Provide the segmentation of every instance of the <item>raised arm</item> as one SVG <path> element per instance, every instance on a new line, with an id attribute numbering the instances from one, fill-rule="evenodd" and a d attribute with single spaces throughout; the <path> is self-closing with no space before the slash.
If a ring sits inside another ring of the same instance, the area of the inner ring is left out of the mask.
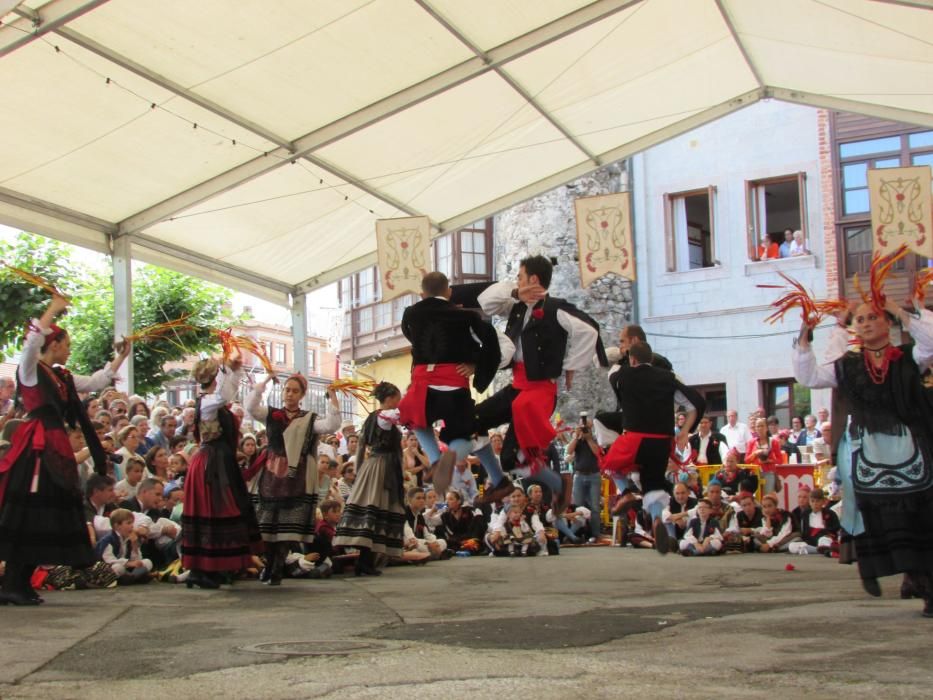
<path id="1" fill-rule="evenodd" d="M 216 417 L 217 410 L 222 406 L 234 400 L 240 383 L 244 376 L 241 367 L 238 363 L 231 367 L 221 366 L 216 379 L 216 386 L 213 393 L 204 395 L 201 400 L 201 420 L 211 420 Z"/>
<path id="2" fill-rule="evenodd" d="M 491 285 L 480 294 L 478 298 L 483 313 L 488 316 L 507 316 L 518 299 L 513 294 L 513 290 L 518 289 L 514 283 L 507 281 L 500 281 Z"/>
<path id="3" fill-rule="evenodd" d="M 268 413 L 268 407 L 262 404 L 262 398 L 268 383 L 269 378 L 267 377 L 261 381 L 256 382 L 244 401 L 244 407 L 251 417 L 260 422 L 265 423 Z"/>
<path id="4" fill-rule="evenodd" d="M 326 416 L 315 419 L 314 428 L 314 433 L 321 434 L 335 433 L 340 426 L 341 418 L 341 413 L 339 404 L 335 392 L 329 389 L 328 394 L 329 401 L 326 407 Z"/>

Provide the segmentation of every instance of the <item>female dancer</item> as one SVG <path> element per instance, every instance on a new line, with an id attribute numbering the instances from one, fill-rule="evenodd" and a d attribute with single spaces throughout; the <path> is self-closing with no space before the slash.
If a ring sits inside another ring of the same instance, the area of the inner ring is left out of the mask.
<path id="1" fill-rule="evenodd" d="M 241 378 L 241 358 L 236 357 L 223 367 L 214 358 L 198 361 L 191 374 L 200 387 L 194 426 L 195 436 L 200 442 L 200 447 L 190 460 L 184 483 L 184 501 L 182 517 L 182 566 L 191 570 L 186 587 L 217 588 L 220 584 L 220 574 L 253 567 L 252 555 L 262 552 L 262 543 L 254 511 L 237 462 L 238 421 L 226 405 L 234 398 Z"/>
<path id="2" fill-rule="evenodd" d="M 25 341 L 17 374 L 21 399 L 28 414 L 13 436 L 11 448 L 0 462 L 0 559 L 7 561 L 0 604 L 35 605 L 42 602 L 29 583 L 34 566 L 44 564 L 67 565 L 77 569 L 93 565 L 96 560 L 85 517 L 78 469 L 65 427 L 79 424 L 98 473 L 106 474 L 107 459 L 77 392 L 98 391 L 111 384 L 114 375 L 131 350 L 126 342 L 109 366 L 88 377 L 73 375 L 63 367 L 71 355 L 68 332 L 52 323 L 67 307 L 69 302 L 56 294 L 40 319 L 31 323 Z"/>
<path id="3" fill-rule="evenodd" d="M 923 615 L 933 618 L 933 482 L 933 408 L 925 395 L 919 367 L 926 367 L 933 357 L 933 314 L 926 310 L 912 316 L 887 299 L 862 304 L 855 309 L 852 327 L 862 349 L 845 353 L 830 365 L 818 364 L 810 345 L 807 324 L 803 326 L 793 358 L 796 379 L 813 388 L 838 387 L 850 420 L 839 444 L 837 465 L 844 489 L 842 526 L 854 535 L 859 571 L 864 589 L 874 597 L 882 594 L 877 578 L 901 572 L 908 574 L 925 601 Z M 894 347 L 890 341 L 891 319 L 897 319 L 917 343 Z M 886 314 L 878 308 L 882 301 Z"/>
<path id="4" fill-rule="evenodd" d="M 266 566 L 260 576 L 261 581 L 269 585 L 280 585 L 291 543 L 311 543 L 314 539 L 316 521 L 318 474 L 316 459 L 317 436 L 335 431 L 340 426 L 340 409 L 335 392 L 328 392 L 329 400 L 326 417 L 321 418 L 301 408 L 300 403 L 307 392 L 308 384 L 305 376 L 295 373 L 286 380 L 282 392 L 283 408 L 262 406 L 261 401 L 269 378 L 256 384 L 246 400 L 245 408 L 254 419 L 265 424 L 269 445 L 247 471 L 247 476 L 259 470 L 256 488 L 258 499 L 256 510 L 260 531 L 266 547 Z"/>
<path id="5" fill-rule="evenodd" d="M 401 399 L 399 389 L 391 383 L 381 381 L 372 392 L 380 407 L 370 414 L 362 428 L 356 462 L 358 466 L 355 482 L 336 531 L 334 546 L 354 547 L 360 550 L 355 572 L 357 576 L 364 575 L 378 576 L 382 573 L 374 565 L 374 553 L 382 553 L 389 557 L 402 557 L 405 518 L 402 464 L 401 433 L 398 427 L 398 404 Z"/>

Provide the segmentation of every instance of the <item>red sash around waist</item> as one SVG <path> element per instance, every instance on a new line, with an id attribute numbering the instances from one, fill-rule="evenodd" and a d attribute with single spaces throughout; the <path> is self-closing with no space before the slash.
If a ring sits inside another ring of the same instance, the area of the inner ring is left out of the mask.
<path id="1" fill-rule="evenodd" d="M 427 427 L 425 408 L 427 393 L 429 386 L 442 386 L 469 389 L 469 378 L 463 376 L 457 372 L 458 363 L 444 363 L 442 364 L 425 364 L 415 365 L 412 370 L 411 382 L 404 396 L 399 405 L 400 424 L 410 428 L 418 429 Z"/>

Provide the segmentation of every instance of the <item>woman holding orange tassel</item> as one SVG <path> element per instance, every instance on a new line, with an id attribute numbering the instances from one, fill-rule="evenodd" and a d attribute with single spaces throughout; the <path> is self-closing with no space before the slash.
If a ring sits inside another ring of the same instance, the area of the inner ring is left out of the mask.
<path id="1" fill-rule="evenodd" d="M 106 475 L 107 459 L 77 392 L 98 391 L 108 386 L 130 351 L 130 343 L 125 343 L 109 366 L 88 377 L 73 375 L 63 367 L 70 357 L 70 339 L 66 330 L 54 324 L 54 319 L 66 310 L 70 301 L 56 293 L 41 318 L 30 323 L 17 372 L 20 398 L 29 415 L 13 435 L 11 448 L 0 462 L 0 558 L 6 562 L 0 604 L 36 605 L 43 601 L 30 586 L 31 573 L 38 564 L 60 564 L 81 568 L 92 565 L 96 560 L 85 516 L 78 469 L 65 426 L 80 426 L 98 473 Z"/>

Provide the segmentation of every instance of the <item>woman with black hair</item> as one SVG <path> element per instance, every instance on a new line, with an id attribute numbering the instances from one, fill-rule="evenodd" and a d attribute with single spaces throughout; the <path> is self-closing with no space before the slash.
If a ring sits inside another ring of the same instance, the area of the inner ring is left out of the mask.
<path id="1" fill-rule="evenodd" d="M 373 554 L 377 553 L 392 557 L 401 557 L 403 548 L 403 532 L 405 520 L 401 442 L 403 438 L 398 427 L 399 413 L 397 407 L 401 397 L 399 389 L 391 383 L 381 381 L 372 392 L 380 407 L 368 416 L 362 428 L 356 460 L 358 466 L 356 478 L 337 529 L 333 545 L 357 548 L 360 552 L 355 571 L 356 575 L 380 575 L 381 571 L 375 567 Z"/>
<path id="2" fill-rule="evenodd" d="M 242 375 L 241 358 L 236 357 L 223 366 L 212 358 L 197 362 L 191 375 L 200 386 L 193 431 L 201 446 L 191 458 L 184 483 L 184 496 L 182 518 L 182 565 L 191 572 L 186 582 L 187 587 L 219 588 L 221 573 L 239 571 L 253 566 L 252 555 L 262 553 L 263 546 L 254 510 L 236 459 L 238 420 L 226 405 L 234 399 Z"/>
<path id="3" fill-rule="evenodd" d="M 0 462 L 0 559 L 7 561 L 0 604 L 36 605 L 42 601 L 30 585 L 31 573 L 38 564 L 57 564 L 80 568 L 91 566 L 96 560 L 86 522 L 78 468 L 66 428 L 80 426 L 98 473 L 104 474 L 107 460 L 87 413 L 78 396 L 78 392 L 98 391 L 108 386 L 131 349 L 126 342 L 109 366 L 88 377 L 73 375 L 63 367 L 70 357 L 70 339 L 67 332 L 52 321 L 65 311 L 70 301 L 56 294 L 39 320 L 32 321 L 26 336 L 17 373 L 21 401 L 28 415 L 17 427 L 9 450 Z"/>

